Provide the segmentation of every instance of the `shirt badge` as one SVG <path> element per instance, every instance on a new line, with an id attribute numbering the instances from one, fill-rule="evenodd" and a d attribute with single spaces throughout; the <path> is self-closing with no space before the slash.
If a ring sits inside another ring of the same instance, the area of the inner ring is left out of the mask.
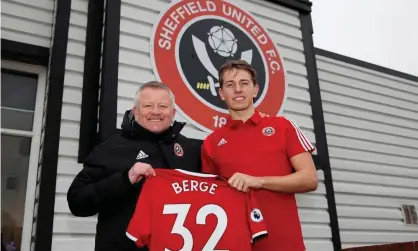
<path id="1" fill-rule="evenodd" d="M 271 136 L 275 133 L 275 129 L 272 127 L 264 127 L 262 131 L 263 135 L 267 136 Z"/>
<path id="2" fill-rule="evenodd" d="M 261 211 L 259 209 L 255 208 L 256 209 L 253 209 L 251 213 L 251 217 L 252 221 L 256 222 L 260 222 L 263 221 L 263 217 Z"/>
<path id="3" fill-rule="evenodd" d="M 184 152 L 182 146 L 177 143 L 175 143 L 174 146 L 174 152 L 177 156 L 181 156 L 180 157 L 184 155 Z"/>

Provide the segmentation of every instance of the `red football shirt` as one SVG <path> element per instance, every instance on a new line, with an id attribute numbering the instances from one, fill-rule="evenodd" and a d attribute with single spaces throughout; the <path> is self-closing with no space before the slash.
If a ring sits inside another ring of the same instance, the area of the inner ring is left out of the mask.
<path id="1" fill-rule="evenodd" d="M 129 224 L 126 235 L 140 247 L 147 245 L 150 251 L 160 251 L 179 250 L 190 251 L 194 250 L 205 251 L 223 250 L 238 251 L 250 251 L 254 239 L 267 234 L 264 223 L 263 217 L 256 201 L 251 194 L 242 193 L 230 187 L 226 181 L 214 175 L 196 173 L 180 170 L 156 169 L 156 176 L 147 179 L 144 184 L 133 216 Z"/>
<path id="2" fill-rule="evenodd" d="M 239 172 L 254 176 L 283 176 L 291 174 L 293 169 L 290 160 L 294 156 L 303 152 L 313 152 L 314 148 L 302 131 L 293 121 L 286 117 L 261 117 L 257 111 L 247 122 L 232 120 L 228 120 L 224 126 L 216 130 L 205 139 L 202 148 L 202 172 L 219 175 L 227 178 L 231 177 L 234 173 Z M 279 251 L 284 250 L 301 251 L 305 250 L 296 201 L 294 194 L 275 192 L 262 189 L 253 192 L 263 213 L 269 235 L 254 244 L 253 251 Z"/>

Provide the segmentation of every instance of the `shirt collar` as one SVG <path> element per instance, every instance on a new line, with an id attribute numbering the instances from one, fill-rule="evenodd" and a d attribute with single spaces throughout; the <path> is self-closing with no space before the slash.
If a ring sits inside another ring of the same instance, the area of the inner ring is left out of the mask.
<path id="1" fill-rule="evenodd" d="M 261 122 L 262 118 L 258 110 L 255 110 L 254 114 L 245 122 L 244 122 L 241 120 L 234 120 L 229 116 L 227 120 L 226 126 L 233 128 L 236 128 L 238 125 L 243 124 L 249 124 L 256 125 Z"/>

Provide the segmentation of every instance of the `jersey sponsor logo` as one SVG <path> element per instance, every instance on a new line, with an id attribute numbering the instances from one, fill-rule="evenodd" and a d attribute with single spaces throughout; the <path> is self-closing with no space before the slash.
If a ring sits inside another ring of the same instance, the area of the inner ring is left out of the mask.
<path id="1" fill-rule="evenodd" d="M 210 133 L 215 129 L 221 127 L 226 124 L 228 111 L 225 104 L 218 95 L 219 84 L 218 69 L 227 59 L 242 59 L 251 64 L 257 71 L 257 81 L 260 86 L 260 93 L 254 100 L 256 108 L 268 114 L 276 114 L 280 113 L 286 98 L 287 85 L 283 63 L 276 45 L 265 30 L 250 13 L 227 1 L 201 1 L 184 0 L 180 1 L 173 1 L 166 10 L 161 12 L 159 21 L 154 25 L 151 40 L 151 56 L 152 64 L 155 75 L 158 80 L 168 85 L 179 98 L 176 102 L 176 109 L 191 123 L 202 130 Z"/>
<path id="2" fill-rule="evenodd" d="M 263 135 L 267 136 L 271 136 L 275 133 L 275 129 L 272 127 L 264 127 L 262 131 Z"/>
<path id="3" fill-rule="evenodd" d="M 223 138 L 219 141 L 217 146 L 220 146 L 225 144 L 228 142 Z"/>
<path id="4" fill-rule="evenodd" d="M 183 149 L 180 144 L 176 143 L 174 145 L 174 152 L 177 156 L 181 156 L 180 157 L 184 155 L 184 153 Z"/>
<path id="5" fill-rule="evenodd" d="M 251 219 L 255 222 L 259 222 L 263 221 L 263 217 L 261 211 L 258 209 L 253 209 L 251 213 Z"/>
<path id="6" fill-rule="evenodd" d="M 137 160 L 142 159 L 149 157 L 146 153 L 141 150 L 138 154 L 136 158 Z"/>

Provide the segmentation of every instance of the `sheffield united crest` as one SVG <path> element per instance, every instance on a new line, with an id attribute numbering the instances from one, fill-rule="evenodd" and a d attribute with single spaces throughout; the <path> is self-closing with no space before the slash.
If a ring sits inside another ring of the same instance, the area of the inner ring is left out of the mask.
<path id="1" fill-rule="evenodd" d="M 257 70 L 257 81 L 260 86 L 260 92 L 254 101 L 256 108 L 267 114 L 274 115 L 280 113 L 286 98 L 287 85 L 282 61 L 275 44 L 266 31 L 255 19 L 252 15 L 227 1 L 199 1 L 183 0 L 173 2 L 166 10 L 161 12 L 159 20 L 154 26 L 151 41 L 151 59 L 156 79 L 170 86 L 176 97 L 176 109 L 191 123 L 203 131 L 210 132 L 226 123 L 228 112 L 226 106 L 218 95 L 218 69 L 227 59 L 241 59 L 246 61 Z"/>

